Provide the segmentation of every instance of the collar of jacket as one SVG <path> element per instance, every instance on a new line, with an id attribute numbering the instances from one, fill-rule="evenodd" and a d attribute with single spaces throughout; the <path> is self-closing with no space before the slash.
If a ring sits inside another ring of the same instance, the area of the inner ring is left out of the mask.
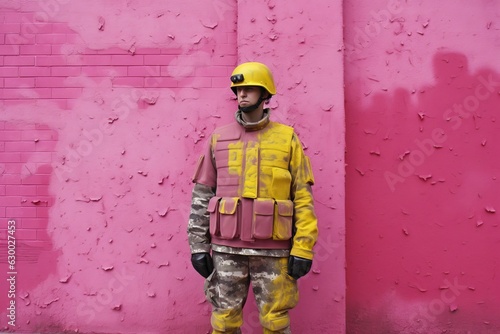
<path id="1" fill-rule="evenodd" d="M 235 113 L 235 117 L 238 123 L 244 127 L 247 131 L 255 131 L 260 130 L 264 128 L 269 124 L 270 120 L 269 115 L 270 117 L 270 109 L 266 108 L 264 111 L 262 119 L 257 122 L 247 122 L 243 120 L 241 110 L 239 110 Z"/>

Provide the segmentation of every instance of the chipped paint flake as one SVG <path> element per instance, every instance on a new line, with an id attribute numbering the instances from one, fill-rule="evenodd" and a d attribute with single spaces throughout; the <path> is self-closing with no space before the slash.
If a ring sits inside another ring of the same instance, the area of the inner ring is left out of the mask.
<path id="1" fill-rule="evenodd" d="M 426 181 L 430 179 L 431 177 L 432 179 L 432 175 L 430 174 L 426 174 L 428 175 L 418 175 L 419 178 L 425 182 Z"/>
<path id="2" fill-rule="evenodd" d="M 166 207 L 168 208 L 162 208 L 164 209 L 157 210 L 157 212 L 160 217 L 164 217 L 168 215 L 167 214 L 171 211 L 173 211 L 169 208 L 171 207 Z"/>
<path id="3" fill-rule="evenodd" d="M 487 206 L 485 209 L 486 212 L 490 213 L 494 213 L 497 211 L 491 206 Z"/>
<path id="4" fill-rule="evenodd" d="M 205 22 L 201 21 L 201 24 L 205 27 L 210 29 L 214 29 L 218 26 L 218 22 Z"/>
<path id="5" fill-rule="evenodd" d="M 64 277 L 59 280 L 60 283 L 68 283 L 70 279 L 72 276 L 72 274 L 70 274 Z"/>

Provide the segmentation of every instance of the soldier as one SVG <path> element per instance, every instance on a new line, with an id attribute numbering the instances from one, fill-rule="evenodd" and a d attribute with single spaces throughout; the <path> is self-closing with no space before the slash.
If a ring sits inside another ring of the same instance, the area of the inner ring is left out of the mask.
<path id="1" fill-rule="evenodd" d="M 312 265 L 313 249 L 318 233 L 311 187 L 314 181 L 310 163 L 293 128 L 270 120 L 270 110 L 263 106 L 276 92 L 273 76 L 266 65 L 256 62 L 248 62 L 237 66 L 231 76 L 231 87 L 237 98 L 239 107 L 235 115 L 236 122 L 216 129 L 211 136 L 205 153 L 200 157 L 193 180 L 194 185 L 190 217 L 187 231 L 192 255 L 191 260 L 194 269 L 205 278 L 205 292 L 207 300 L 212 304 L 212 333 L 240 333 L 243 322 L 242 310 L 251 284 L 260 314 L 259 318 L 265 333 L 291 333 L 288 311 L 298 303 L 297 279 L 308 273 Z"/>

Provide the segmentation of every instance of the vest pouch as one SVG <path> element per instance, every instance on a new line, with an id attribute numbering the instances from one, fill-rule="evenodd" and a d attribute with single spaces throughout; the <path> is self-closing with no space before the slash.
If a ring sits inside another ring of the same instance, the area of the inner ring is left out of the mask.
<path id="1" fill-rule="evenodd" d="M 221 197 L 214 196 L 209 201 L 207 210 L 209 213 L 209 222 L 210 220 L 209 226 L 210 234 L 213 235 L 218 236 L 220 235 L 219 230 L 220 230 L 219 225 L 220 227 L 219 218 L 219 214 L 218 210 L 219 204 Z"/>
<path id="2" fill-rule="evenodd" d="M 290 240 L 292 237 L 293 215 L 294 209 L 292 201 L 288 200 L 276 200 L 276 207 L 274 221 L 273 240 Z"/>
<path id="3" fill-rule="evenodd" d="M 256 198 L 253 203 L 253 208 L 252 235 L 255 239 L 271 239 L 273 235 L 273 231 L 274 209 L 275 203 L 273 199 L 262 199 Z"/>
<path id="4" fill-rule="evenodd" d="M 272 168 L 272 176 L 271 193 L 273 198 L 280 199 L 286 199 L 290 198 L 290 190 L 292 179 L 290 172 L 286 169 L 278 168 Z"/>
<path id="5" fill-rule="evenodd" d="M 239 202 L 240 202 L 239 197 L 224 197 L 220 199 L 219 208 L 219 217 L 220 237 L 223 239 L 234 239 L 238 236 L 241 211 Z"/>

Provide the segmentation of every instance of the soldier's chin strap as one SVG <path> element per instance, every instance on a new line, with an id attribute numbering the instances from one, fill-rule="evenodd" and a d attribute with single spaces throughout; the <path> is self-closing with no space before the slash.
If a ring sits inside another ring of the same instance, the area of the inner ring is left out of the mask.
<path id="1" fill-rule="evenodd" d="M 256 104 L 250 106 L 244 107 L 239 107 L 239 111 L 240 110 L 244 113 L 248 113 L 253 111 L 257 109 L 264 100 L 267 100 L 264 98 L 262 98 L 262 93 L 258 100 Z"/>

